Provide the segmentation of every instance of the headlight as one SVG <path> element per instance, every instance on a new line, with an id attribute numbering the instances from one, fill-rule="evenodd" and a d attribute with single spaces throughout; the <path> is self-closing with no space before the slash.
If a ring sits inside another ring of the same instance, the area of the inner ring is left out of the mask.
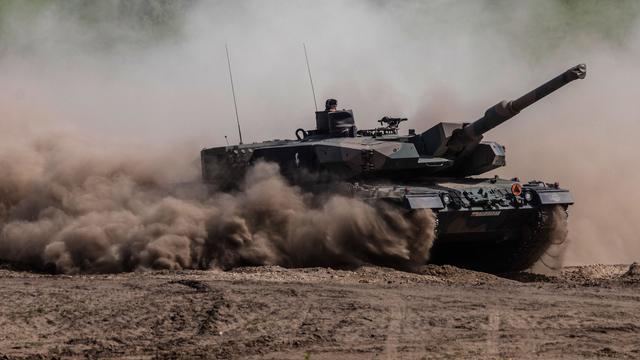
<path id="1" fill-rule="evenodd" d="M 451 196 L 447 194 L 443 194 L 442 196 L 442 200 L 445 205 L 449 205 L 452 201 Z"/>
<path id="2" fill-rule="evenodd" d="M 532 193 L 530 191 L 526 191 L 525 193 L 524 191 L 524 198 L 527 202 L 531 202 L 533 198 Z"/>

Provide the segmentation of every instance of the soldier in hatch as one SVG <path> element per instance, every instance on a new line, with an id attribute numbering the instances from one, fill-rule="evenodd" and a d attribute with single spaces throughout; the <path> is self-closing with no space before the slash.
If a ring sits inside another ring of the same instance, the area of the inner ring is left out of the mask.
<path id="1" fill-rule="evenodd" d="M 335 112 L 337 109 L 337 100 L 335 99 L 327 99 L 325 105 L 325 111 L 330 112 Z"/>

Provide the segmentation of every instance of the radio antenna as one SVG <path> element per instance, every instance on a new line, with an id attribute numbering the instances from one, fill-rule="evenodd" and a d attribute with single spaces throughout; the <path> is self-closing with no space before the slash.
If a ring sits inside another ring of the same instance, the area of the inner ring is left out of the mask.
<path id="1" fill-rule="evenodd" d="M 318 111 L 317 103 L 316 98 L 315 92 L 314 85 L 310 68 L 309 60 L 307 51 L 305 43 L 303 43 L 303 47 L 308 71 L 312 93 L 315 107 L 315 110 Z"/>
<path id="2" fill-rule="evenodd" d="M 229 45 L 225 44 L 226 55 L 227 57 L 228 67 L 232 92 L 234 102 L 235 112 L 237 122 L 239 137 L 239 144 L 243 144 L 243 142 L 240 123 L 239 121 L 238 110 L 235 92 L 234 84 L 232 74 L 230 58 L 228 46 Z"/>

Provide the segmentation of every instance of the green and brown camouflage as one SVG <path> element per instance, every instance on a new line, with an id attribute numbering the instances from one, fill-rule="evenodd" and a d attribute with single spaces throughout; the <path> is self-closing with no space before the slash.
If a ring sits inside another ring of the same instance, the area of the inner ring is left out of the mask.
<path id="1" fill-rule="evenodd" d="M 316 112 L 316 128 L 312 130 L 297 129 L 295 140 L 278 140 L 203 149 L 201 155 L 203 180 L 224 186 L 232 185 L 256 161 L 276 162 L 285 177 L 296 183 L 303 183 L 309 179 L 345 183 L 352 194 L 370 202 L 382 201 L 393 203 L 410 211 L 429 209 L 436 213 L 438 221 L 436 241 L 432 253 L 431 261 L 493 271 L 522 270 L 532 265 L 548 247 L 548 229 L 559 226 L 556 214 L 560 208 L 563 213 L 574 202 L 570 192 L 554 184 L 537 181 L 520 183 L 518 179 L 474 178 L 468 176 L 483 174 L 506 164 L 504 146 L 492 141 L 481 141 L 485 133 L 513 117 L 525 108 L 576 79 L 584 79 L 587 65 L 579 64 L 519 98 L 511 101 L 502 101 L 488 109 L 482 117 L 471 123 L 440 123 L 419 134 L 412 129 L 405 134 L 399 134 L 399 124 L 407 119 L 383 117 L 375 129 L 357 130 L 352 110 Z"/>

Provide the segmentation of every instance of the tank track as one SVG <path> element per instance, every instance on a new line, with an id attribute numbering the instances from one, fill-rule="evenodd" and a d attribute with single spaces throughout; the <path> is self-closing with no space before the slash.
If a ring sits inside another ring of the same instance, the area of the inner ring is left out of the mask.
<path id="1" fill-rule="evenodd" d="M 567 212 L 565 207 L 554 206 L 540 209 L 530 224 L 524 224 L 521 233 L 505 241 L 468 243 L 466 246 L 458 248 L 457 251 L 445 250 L 435 255 L 434 263 L 448 264 L 479 271 L 494 273 L 504 273 L 522 271 L 531 269 L 535 272 L 547 273 L 556 271 L 561 268 L 562 259 L 566 245 L 566 236 Z M 436 245 L 437 241 L 437 226 L 436 228 Z"/>

